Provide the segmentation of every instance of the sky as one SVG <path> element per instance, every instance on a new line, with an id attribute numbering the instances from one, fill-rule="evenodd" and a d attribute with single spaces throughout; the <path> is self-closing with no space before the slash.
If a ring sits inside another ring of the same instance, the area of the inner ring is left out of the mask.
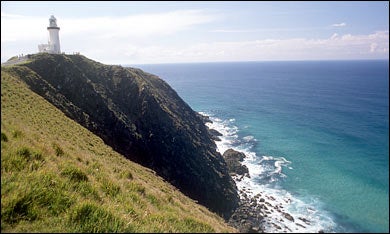
<path id="1" fill-rule="evenodd" d="M 85 1 L 47 1 L 43 2 L 25 1 L 1 1 L 1 63 L 16 55 L 38 53 L 38 44 L 47 44 L 49 39 L 48 27 L 50 15 L 55 15 L 59 28 L 61 51 L 70 54 L 77 52 L 97 61 L 107 64 L 140 64 L 242 61 L 330 60 L 379 59 L 389 59 L 389 1 L 355 1 L 304 2 L 252 1 L 181 1 L 160 1 L 156 2 L 150 1 L 101 1 L 97 2 Z"/>

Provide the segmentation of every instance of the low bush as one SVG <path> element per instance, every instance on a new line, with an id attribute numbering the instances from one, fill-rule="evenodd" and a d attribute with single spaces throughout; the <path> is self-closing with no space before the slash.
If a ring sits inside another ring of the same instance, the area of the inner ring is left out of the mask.
<path id="1" fill-rule="evenodd" d="M 74 232 L 92 233 L 100 232 L 104 233 L 121 232 L 125 231 L 128 232 L 133 232 L 130 226 L 125 227 L 124 222 L 110 212 L 94 204 L 90 203 L 84 203 L 74 208 L 70 215 L 68 220 Z"/>
<path id="2" fill-rule="evenodd" d="M 61 173 L 61 175 L 68 177 L 71 181 L 77 182 L 88 181 L 88 178 L 86 174 L 78 168 L 72 167 L 74 166 L 68 166 L 70 167 L 66 167 Z"/>
<path id="3" fill-rule="evenodd" d="M 108 195 L 112 197 L 115 197 L 120 191 L 120 186 L 117 185 L 111 181 L 104 179 L 101 186 L 102 190 Z"/>
<path id="4" fill-rule="evenodd" d="M 53 148 L 55 151 L 56 156 L 63 156 L 64 154 L 64 152 L 62 148 L 55 143 L 53 144 Z"/>
<path id="5" fill-rule="evenodd" d="M 1 141 L 8 142 L 8 138 L 5 133 L 1 132 Z"/>

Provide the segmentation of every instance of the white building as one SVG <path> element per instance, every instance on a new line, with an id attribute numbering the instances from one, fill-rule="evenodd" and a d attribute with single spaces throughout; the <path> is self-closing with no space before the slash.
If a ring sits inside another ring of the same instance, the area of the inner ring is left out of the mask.
<path id="1" fill-rule="evenodd" d="M 49 39 L 48 44 L 42 44 L 38 45 L 39 52 L 45 52 L 54 54 L 58 54 L 61 53 L 60 49 L 59 32 L 60 28 L 58 27 L 56 22 L 56 18 L 52 15 L 49 20 L 49 27 L 47 27 L 47 29 L 49 32 Z"/>

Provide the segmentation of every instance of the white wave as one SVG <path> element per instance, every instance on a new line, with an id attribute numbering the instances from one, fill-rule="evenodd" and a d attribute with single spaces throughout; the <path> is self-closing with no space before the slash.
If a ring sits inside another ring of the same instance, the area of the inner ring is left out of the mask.
<path id="1" fill-rule="evenodd" d="M 255 137 L 250 135 L 248 136 L 243 137 L 243 141 L 244 140 L 248 142 L 252 141 L 256 141 L 256 139 L 254 138 Z"/>
<path id="2" fill-rule="evenodd" d="M 271 174 L 277 174 L 283 177 L 285 176 L 282 172 L 282 168 L 283 166 L 289 168 L 287 166 L 292 163 L 283 157 L 278 157 L 266 156 L 262 156 L 262 158 L 259 163 L 261 163 L 265 161 L 274 161 L 274 165 L 275 169 Z"/>
<path id="3" fill-rule="evenodd" d="M 203 112 L 202 114 L 209 116 L 212 123 L 206 123 L 207 126 L 220 132 L 223 136 L 220 136 L 221 141 L 216 141 L 217 149 L 222 155 L 228 149 L 232 148 L 237 151 L 243 152 L 246 156 L 242 164 L 246 166 L 249 170 L 250 178 L 233 176 L 238 189 L 242 192 L 244 188 L 248 197 L 253 198 L 256 194 L 261 194 L 261 197 L 266 199 L 272 211 L 263 218 L 266 220 L 264 228 L 266 232 L 299 232 L 303 233 L 314 232 L 321 230 L 325 232 L 334 232 L 336 225 L 330 215 L 326 211 L 321 209 L 321 202 L 317 199 L 298 198 L 285 190 L 274 183 L 281 177 L 286 177 L 283 173 L 283 167 L 290 169 L 292 162 L 283 157 L 278 157 L 266 155 L 259 157 L 256 153 L 252 151 L 249 142 L 257 140 L 252 136 L 247 136 L 242 138 L 241 144 L 234 144 L 240 141 L 238 134 L 239 130 L 234 124 L 235 119 L 223 120 L 214 116 Z M 265 182 L 260 184 L 257 178 L 266 177 L 270 178 Z M 285 213 L 289 214 L 294 218 L 294 222 L 287 219 Z"/>
<path id="4" fill-rule="evenodd" d="M 317 208 L 320 203 L 317 199 L 310 204 L 294 196 L 285 190 L 280 188 L 276 189 L 268 186 L 259 184 L 253 181 L 251 178 L 243 177 L 241 181 L 236 180 L 236 183 L 239 190 L 245 189 L 247 196 L 253 199 L 257 194 L 261 194 L 259 198 L 264 198 L 267 203 L 267 207 L 270 212 L 266 214 L 264 228 L 266 233 L 271 232 L 277 233 L 286 232 L 313 233 L 317 232 L 320 230 L 327 232 L 331 232 L 335 229 L 336 225 L 329 214 L 324 211 Z M 294 220 L 294 222 L 286 218 L 285 213 L 289 213 Z"/>
<path id="5" fill-rule="evenodd" d="M 221 153 L 222 154 L 227 150 L 228 150 L 233 143 L 237 141 L 238 135 L 237 136 L 238 128 L 235 126 L 230 126 L 229 122 L 231 122 L 230 120 L 228 121 L 223 121 L 220 119 L 215 117 L 211 117 L 209 118 L 213 121 L 211 123 L 209 122 L 206 123 L 206 126 L 219 132 L 224 136 L 220 137 L 221 141 L 217 141 L 215 142 L 217 146 L 217 151 Z"/>

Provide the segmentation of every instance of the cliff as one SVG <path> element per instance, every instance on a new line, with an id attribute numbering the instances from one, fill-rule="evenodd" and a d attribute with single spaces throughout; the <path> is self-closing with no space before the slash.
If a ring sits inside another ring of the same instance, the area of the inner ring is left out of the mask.
<path id="1" fill-rule="evenodd" d="M 151 169 L 185 194 L 219 214 L 227 218 L 237 206 L 239 200 L 234 182 L 228 174 L 226 163 L 217 151 L 211 135 L 204 124 L 203 119 L 186 104 L 169 85 L 158 77 L 138 69 L 104 65 L 80 55 L 69 55 L 37 54 L 31 56 L 27 62 L 9 68 L 9 72 L 21 78 L 35 92 L 43 97 L 59 109 L 66 115 L 102 138 L 104 142 L 127 158 Z"/>
<path id="2" fill-rule="evenodd" d="M 201 232 L 238 232 L 226 224 L 223 219 L 186 196 L 151 170 L 127 159 L 115 151 L 100 138 L 70 118 L 46 100 L 29 89 L 19 76 L 11 73 L 15 68 L 2 66 L 1 77 L 1 233 L 100 233 L 167 232 L 192 233 Z M 37 76 L 32 70 L 25 67 L 18 68 L 24 75 L 32 77 Z"/>

